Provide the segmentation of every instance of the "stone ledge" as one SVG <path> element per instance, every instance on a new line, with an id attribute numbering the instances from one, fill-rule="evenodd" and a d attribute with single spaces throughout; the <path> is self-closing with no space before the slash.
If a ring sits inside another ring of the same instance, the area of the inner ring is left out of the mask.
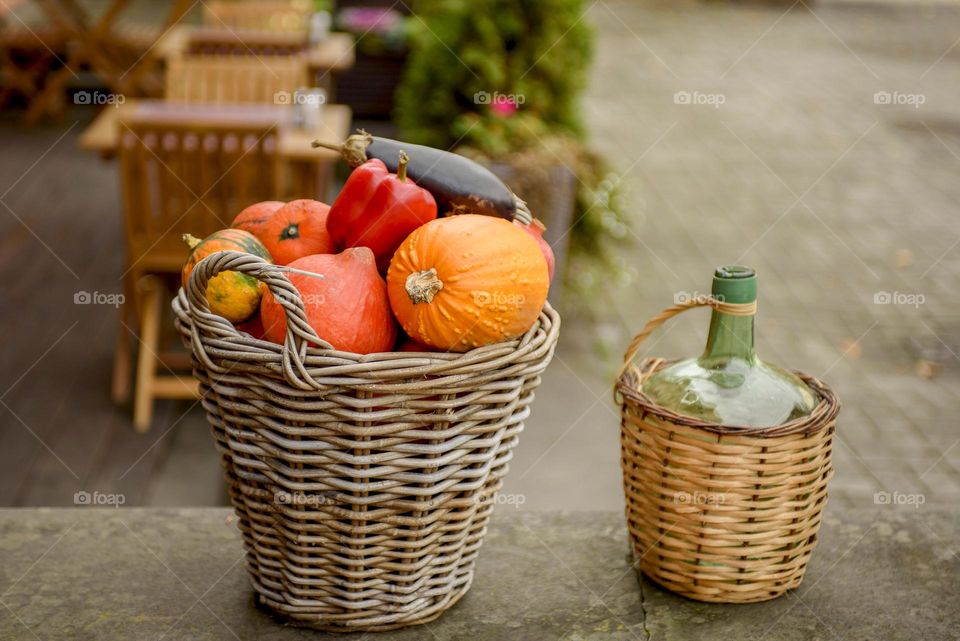
<path id="1" fill-rule="evenodd" d="M 459 604 L 430 625 L 366 637 L 387 641 L 413 639 L 539 640 L 544 639 L 833 639 L 953 639 L 960 625 L 960 561 L 952 549 L 960 538 L 960 520 L 941 507 L 880 506 L 844 512 L 830 508 L 804 585 L 794 593 L 764 604 L 731 606 L 700 604 L 671 595 L 646 580 L 641 585 L 632 571 L 622 515 L 608 512 L 528 512 L 501 505 L 493 519 L 471 591 Z M 57 509 L 0 509 L 0 626 L 1 639 L 272 639 L 314 639 L 328 636 L 285 626 L 255 607 L 243 567 L 243 554 L 232 514 L 229 509 Z"/>

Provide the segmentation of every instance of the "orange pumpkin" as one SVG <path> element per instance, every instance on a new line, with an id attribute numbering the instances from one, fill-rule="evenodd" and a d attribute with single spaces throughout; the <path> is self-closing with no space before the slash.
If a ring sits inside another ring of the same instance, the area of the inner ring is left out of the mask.
<path id="1" fill-rule="evenodd" d="M 253 277 L 236 271 L 225 271 L 218 274 L 208 281 L 206 295 L 211 312 L 236 323 L 246 320 L 257 310 L 265 285 Z M 204 258 L 216 252 L 229 250 L 250 253 L 271 262 L 271 256 L 261 242 L 249 232 L 237 229 L 222 229 L 201 240 L 186 233 L 183 238 L 191 250 L 180 275 L 182 284 L 186 288 L 192 269 Z"/>
<path id="2" fill-rule="evenodd" d="M 299 199 L 285 204 L 274 201 L 267 201 L 249 206 L 233 220 L 232 227 L 246 230 L 256 235 L 267 248 L 277 265 L 287 265 L 296 259 L 315 254 L 327 254 L 336 252 L 334 244 L 327 230 L 326 223 L 329 206 L 321 202 L 308 199 Z"/>
<path id="3" fill-rule="evenodd" d="M 318 336 L 340 350 L 363 354 L 390 351 L 395 343 L 397 332 L 396 324 L 390 310 L 385 283 L 378 273 L 373 252 L 367 247 L 349 248 L 336 255 L 325 254 L 308 256 L 292 262 L 288 267 L 323 276 L 320 278 L 300 273 L 287 273 L 288 278 L 299 291 L 304 304 L 307 320 Z M 263 297 L 260 314 L 266 340 L 283 345 L 286 331 L 286 319 L 282 307 L 269 291 Z"/>
<path id="4" fill-rule="evenodd" d="M 431 221 L 414 231 L 398 249 L 391 262 L 387 277 L 388 292 L 392 309 L 404 330 L 414 340 L 442 350 L 461 351 L 519 337 L 534 324 L 546 300 L 549 283 L 547 263 L 536 240 L 521 228 L 503 219 L 479 215 L 464 214 Z"/>

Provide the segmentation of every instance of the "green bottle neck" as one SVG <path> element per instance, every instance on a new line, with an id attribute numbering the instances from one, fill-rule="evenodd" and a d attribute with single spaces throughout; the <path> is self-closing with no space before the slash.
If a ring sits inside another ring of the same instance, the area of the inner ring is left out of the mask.
<path id="1" fill-rule="evenodd" d="M 706 348 L 700 359 L 701 364 L 709 368 L 710 362 L 724 361 L 733 358 L 741 359 L 753 364 L 758 362 L 754 347 L 754 315 L 744 316 L 727 314 L 715 309 L 712 314 Z M 730 265 L 716 268 L 712 285 L 712 295 L 715 299 L 731 304 L 748 304 L 755 303 L 757 299 L 757 279 L 755 271 L 751 268 L 738 265 Z"/>
<path id="2" fill-rule="evenodd" d="M 754 349 L 754 316 L 736 316 L 719 312 L 713 311 L 705 350 L 699 360 L 703 364 L 737 358 L 754 364 L 759 360 Z"/>

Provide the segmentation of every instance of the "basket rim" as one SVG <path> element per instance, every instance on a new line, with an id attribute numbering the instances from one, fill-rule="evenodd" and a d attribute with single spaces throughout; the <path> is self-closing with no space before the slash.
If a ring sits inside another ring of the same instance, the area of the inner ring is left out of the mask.
<path id="1" fill-rule="evenodd" d="M 532 341 L 550 343 L 554 342 L 558 333 L 561 319 L 559 313 L 547 301 L 538 317 L 529 330 L 516 338 L 474 348 L 464 352 L 447 351 L 417 352 L 386 351 L 364 354 L 308 345 L 306 352 L 308 357 L 334 359 L 345 362 L 366 363 L 370 364 L 386 360 L 429 360 L 438 365 L 447 365 L 453 362 L 469 362 L 477 359 L 478 355 L 504 351 L 513 352 Z M 284 345 L 256 338 L 238 329 L 224 319 L 225 323 L 230 324 L 233 335 L 218 332 L 204 337 L 206 343 L 214 345 L 222 343 L 223 347 L 234 345 L 257 350 L 264 356 L 281 355 Z M 181 287 L 172 304 L 176 315 L 186 331 L 194 324 L 185 291 Z M 539 332 L 546 334 L 544 340 L 535 340 Z"/>
<path id="2" fill-rule="evenodd" d="M 217 375 L 244 374 L 257 376 L 265 384 L 264 376 L 283 381 L 301 393 L 364 384 L 373 392 L 424 390 L 431 381 L 433 386 L 494 383 L 505 375 L 541 373 L 550 361 L 559 338 L 560 316 L 547 301 L 531 328 L 518 337 L 462 352 L 384 352 L 365 354 L 336 350 L 320 338 L 308 324 L 300 294 L 284 273 L 289 268 L 278 267 L 252 255 L 226 250 L 207 256 L 195 266 L 186 287 L 181 287 L 172 303 L 177 329 L 190 348 L 199 366 Z M 214 274 L 232 269 L 250 275 L 265 283 L 274 294 L 282 297 L 287 320 L 287 335 L 283 345 L 257 339 L 235 328 L 231 322 L 211 312 L 205 296 L 206 283 Z"/>
<path id="3" fill-rule="evenodd" d="M 639 366 L 629 368 L 618 378 L 615 389 L 620 395 L 622 408 L 624 412 L 630 404 L 639 406 L 643 412 L 677 425 L 697 428 L 720 435 L 731 435 L 770 438 L 799 434 L 809 436 L 833 425 L 841 407 L 841 403 L 833 390 L 817 378 L 796 370 L 793 372 L 819 395 L 819 402 L 810 414 L 773 427 L 758 427 L 715 423 L 677 413 L 662 407 L 657 404 L 639 389 L 643 381 L 657 371 L 677 361 L 651 357 L 642 360 Z"/>

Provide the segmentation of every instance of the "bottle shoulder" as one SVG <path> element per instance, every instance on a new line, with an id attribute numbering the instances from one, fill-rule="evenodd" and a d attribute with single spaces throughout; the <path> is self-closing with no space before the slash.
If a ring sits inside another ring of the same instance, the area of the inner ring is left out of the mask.
<path id="1" fill-rule="evenodd" d="M 670 410 L 717 423 L 758 426 L 774 426 L 812 412 L 817 399 L 814 392 L 796 375 L 777 366 L 758 359 L 753 360 L 732 357 L 721 359 L 687 359 L 673 363 L 657 372 L 644 382 L 642 389 L 654 402 Z"/>

